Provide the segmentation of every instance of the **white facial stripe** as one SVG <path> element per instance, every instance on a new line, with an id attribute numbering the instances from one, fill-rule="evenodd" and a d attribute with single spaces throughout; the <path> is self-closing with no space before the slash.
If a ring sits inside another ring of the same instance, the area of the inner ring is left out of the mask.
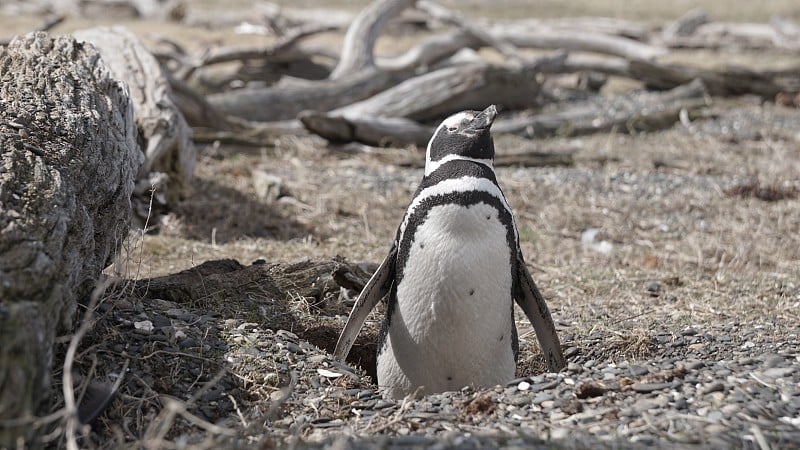
<path id="1" fill-rule="evenodd" d="M 442 124 L 449 128 L 456 128 L 461 125 L 464 120 L 471 120 L 475 117 L 471 112 L 463 111 L 450 116 L 445 119 Z"/>
<path id="2" fill-rule="evenodd" d="M 431 160 L 430 156 L 432 143 L 439 133 L 448 128 L 458 127 L 466 118 L 470 120 L 475 117 L 471 112 L 463 111 L 452 115 L 447 118 L 437 127 L 427 145 L 426 150 L 426 166 Z"/>
<path id="3" fill-rule="evenodd" d="M 512 225 L 514 229 L 515 239 L 518 241 L 517 229 L 513 219 L 513 213 L 502 192 L 497 185 L 490 180 L 485 178 L 469 177 L 461 177 L 463 178 L 447 179 L 442 181 L 433 186 L 423 189 L 414 199 L 408 208 L 405 216 L 401 224 L 398 242 L 402 242 L 404 233 L 410 217 L 421 202 L 428 198 L 455 192 L 479 191 L 488 193 L 493 196 L 499 199 L 512 218 Z"/>
<path id="4" fill-rule="evenodd" d="M 470 161 L 486 165 L 491 169 L 493 169 L 493 160 L 491 159 L 472 158 L 454 154 L 450 154 L 439 160 L 435 161 L 426 160 L 425 175 L 426 177 L 432 173 L 442 165 L 446 163 L 451 161 L 458 160 Z"/>

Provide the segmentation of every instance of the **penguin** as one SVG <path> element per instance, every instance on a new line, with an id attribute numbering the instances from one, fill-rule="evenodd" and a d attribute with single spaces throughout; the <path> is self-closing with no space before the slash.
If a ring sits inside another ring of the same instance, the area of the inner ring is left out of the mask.
<path id="1" fill-rule="evenodd" d="M 461 389 L 466 386 L 489 387 L 514 379 L 518 350 L 518 341 L 513 310 L 515 300 L 533 325 L 549 369 L 555 373 L 567 365 L 548 307 L 525 264 L 512 211 L 498 183 L 493 167 L 494 145 L 490 130 L 498 111 L 493 104 L 482 111 L 462 111 L 447 118 L 436 128 L 427 146 L 424 176 L 400 224 L 390 251 L 359 295 L 337 342 L 333 357 L 344 360 L 371 310 L 383 297 L 387 299 L 387 309 L 379 339 L 377 362 L 377 384 L 386 397 L 399 398 L 416 393 L 428 394 Z"/>

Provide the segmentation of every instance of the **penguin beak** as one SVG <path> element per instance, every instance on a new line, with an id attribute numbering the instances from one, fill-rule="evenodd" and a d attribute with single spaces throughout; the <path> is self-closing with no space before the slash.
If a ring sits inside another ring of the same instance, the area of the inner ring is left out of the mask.
<path id="1" fill-rule="evenodd" d="M 494 104 L 487 108 L 474 117 L 471 124 L 470 123 L 470 128 L 477 130 L 483 130 L 487 129 L 491 126 L 495 119 L 497 114 L 497 110 Z"/>

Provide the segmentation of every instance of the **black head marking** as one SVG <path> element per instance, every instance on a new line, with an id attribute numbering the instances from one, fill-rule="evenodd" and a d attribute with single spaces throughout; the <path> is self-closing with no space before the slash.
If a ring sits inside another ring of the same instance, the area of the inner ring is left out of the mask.
<path id="1" fill-rule="evenodd" d="M 492 105 L 482 111 L 476 111 L 470 110 L 457 113 L 444 120 L 436 130 L 428 144 L 426 158 L 428 164 L 432 161 L 438 161 L 449 155 L 454 155 L 471 158 L 491 160 L 494 156 L 494 146 L 490 131 L 491 126 L 497 114 L 496 106 Z"/>

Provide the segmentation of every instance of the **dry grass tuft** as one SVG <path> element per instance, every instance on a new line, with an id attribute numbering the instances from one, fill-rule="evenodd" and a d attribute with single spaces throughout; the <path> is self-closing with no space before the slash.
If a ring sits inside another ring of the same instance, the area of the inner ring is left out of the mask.
<path id="1" fill-rule="evenodd" d="M 764 185 L 759 180 L 750 180 L 750 181 L 738 184 L 730 188 L 725 190 L 725 194 L 729 196 L 736 196 L 744 198 L 753 197 L 766 202 L 772 202 L 789 199 L 793 199 L 797 198 L 799 191 L 797 187 L 785 184 L 779 185 L 778 184 Z"/>

